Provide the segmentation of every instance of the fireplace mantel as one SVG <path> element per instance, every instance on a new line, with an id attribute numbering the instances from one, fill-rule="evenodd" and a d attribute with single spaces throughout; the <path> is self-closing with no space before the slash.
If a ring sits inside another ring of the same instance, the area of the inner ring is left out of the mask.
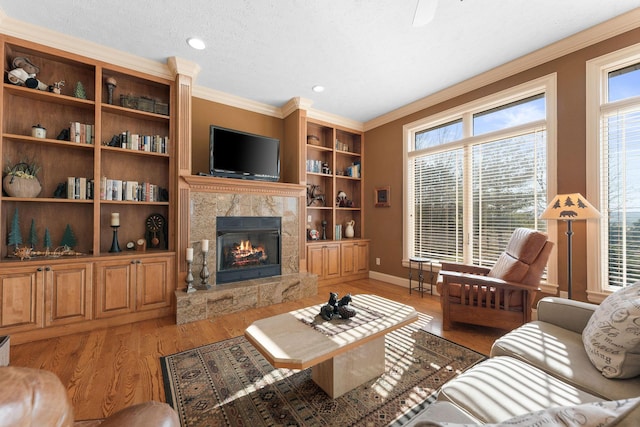
<path id="1" fill-rule="evenodd" d="M 206 176 L 189 175 L 183 177 L 191 191 L 215 193 L 252 194 L 268 195 L 286 197 L 301 197 L 306 195 L 306 185 L 287 183 L 237 179 Z"/>

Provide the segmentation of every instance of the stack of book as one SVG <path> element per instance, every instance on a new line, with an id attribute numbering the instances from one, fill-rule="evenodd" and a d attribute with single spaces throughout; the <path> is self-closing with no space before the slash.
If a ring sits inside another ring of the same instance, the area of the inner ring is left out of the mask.
<path id="1" fill-rule="evenodd" d="M 70 126 L 69 130 L 70 132 L 69 141 L 72 142 L 87 144 L 93 144 L 95 139 L 95 129 L 94 125 L 89 124 L 85 124 L 77 122 L 70 122 Z"/>
<path id="2" fill-rule="evenodd" d="M 82 177 L 67 177 L 67 199 L 91 200 L 93 199 L 94 189 L 94 183 L 93 179 Z"/>
<path id="3" fill-rule="evenodd" d="M 112 179 L 102 176 L 100 184 L 100 196 L 101 200 L 128 201 L 132 201 L 153 202 L 160 201 L 160 186 L 146 182 L 129 181 L 116 179 Z"/>
<path id="4" fill-rule="evenodd" d="M 140 151 L 159 153 L 165 154 L 168 153 L 169 145 L 169 136 L 151 135 L 142 135 L 135 133 L 131 133 L 128 131 L 123 131 L 120 135 L 120 147 L 131 150 Z"/>

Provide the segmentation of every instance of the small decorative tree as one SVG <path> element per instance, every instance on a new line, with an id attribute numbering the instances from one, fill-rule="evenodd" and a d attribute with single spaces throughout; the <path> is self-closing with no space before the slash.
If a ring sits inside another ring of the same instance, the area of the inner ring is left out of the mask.
<path id="1" fill-rule="evenodd" d="M 36 246 L 38 242 L 38 238 L 36 232 L 35 220 L 33 219 L 32 218 L 29 235 L 28 242 L 32 249 Z"/>
<path id="2" fill-rule="evenodd" d="M 43 244 L 46 252 L 48 253 L 52 245 L 51 239 L 50 232 L 48 228 L 46 228 L 44 233 Z"/>
<path id="3" fill-rule="evenodd" d="M 85 89 L 82 83 L 83 82 L 78 81 L 75 88 L 74 95 L 76 98 L 83 99 L 87 99 Z"/>
<path id="4" fill-rule="evenodd" d="M 18 208 L 15 208 L 14 214 L 11 225 L 11 229 L 8 236 L 8 245 L 13 245 L 17 246 L 23 243 L 22 236 L 20 231 L 19 218 L 19 213 Z"/>
<path id="5" fill-rule="evenodd" d="M 61 240 L 60 246 L 65 246 L 69 248 L 73 248 L 76 244 L 77 243 L 76 238 L 70 226 L 70 224 L 67 224 L 63 236 Z"/>

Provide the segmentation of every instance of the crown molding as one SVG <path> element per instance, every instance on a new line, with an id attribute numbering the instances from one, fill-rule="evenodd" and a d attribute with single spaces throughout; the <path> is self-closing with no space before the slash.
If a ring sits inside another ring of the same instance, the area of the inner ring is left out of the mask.
<path id="1" fill-rule="evenodd" d="M 267 104 L 259 102 L 213 89 L 200 86 L 194 86 L 193 91 L 193 96 L 207 100 L 242 109 L 278 118 L 282 118 L 282 112 L 280 108 Z"/>
<path id="2" fill-rule="evenodd" d="M 0 18 L 0 31 L 7 35 L 26 40 L 86 57 L 138 71 L 158 77 L 173 80 L 174 76 L 168 66 L 159 62 L 146 59 L 95 43 L 60 33 L 11 18 L 3 12 Z"/>
<path id="3" fill-rule="evenodd" d="M 309 99 L 300 97 L 294 97 L 283 106 L 281 108 L 282 118 L 288 117 L 292 113 L 297 110 L 304 110 L 306 111 L 310 109 L 313 101 Z"/>
<path id="4" fill-rule="evenodd" d="M 181 75 L 191 77 L 193 83 L 201 70 L 200 65 L 192 61 L 177 57 L 174 56 L 167 59 L 167 64 L 174 76 Z"/>
<path id="5" fill-rule="evenodd" d="M 307 117 L 322 121 L 324 121 L 353 130 L 358 131 L 364 131 L 364 123 L 359 121 L 354 120 L 330 113 L 321 111 L 320 110 L 310 109 L 307 114 Z"/>
<path id="6" fill-rule="evenodd" d="M 637 28 L 640 21 L 640 7 L 594 26 L 502 65 L 399 108 L 388 113 L 368 121 L 364 125 L 364 130 L 367 131 L 430 107 L 439 103 L 506 78 L 558 58 L 631 30 Z"/>

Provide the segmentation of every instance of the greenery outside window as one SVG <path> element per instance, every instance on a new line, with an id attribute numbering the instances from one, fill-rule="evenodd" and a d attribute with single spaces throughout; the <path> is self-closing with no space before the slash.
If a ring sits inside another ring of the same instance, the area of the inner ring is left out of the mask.
<path id="1" fill-rule="evenodd" d="M 411 257 L 432 258 L 436 263 L 443 261 L 461 262 L 492 266 L 504 248 L 514 229 L 522 226 L 555 233 L 555 225 L 538 219 L 547 202 L 547 193 L 555 193 L 555 176 L 551 177 L 549 171 L 555 169 L 555 126 L 550 126 L 555 122 L 555 74 L 409 124 L 404 127 L 405 148 L 405 184 L 406 203 L 404 207 L 405 260 Z M 549 265 L 548 280 L 556 284 L 555 259 Z"/>

